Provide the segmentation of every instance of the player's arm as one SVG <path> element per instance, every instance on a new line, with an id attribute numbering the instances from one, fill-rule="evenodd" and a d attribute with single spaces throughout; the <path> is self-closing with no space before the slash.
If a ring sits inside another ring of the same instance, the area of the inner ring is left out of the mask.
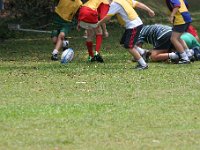
<path id="1" fill-rule="evenodd" d="M 103 25 L 101 24 L 105 23 L 110 20 L 112 16 L 110 15 L 106 15 L 104 18 L 97 23 L 98 26 Z"/>
<path id="2" fill-rule="evenodd" d="M 172 24 L 173 23 L 175 14 L 178 12 L 179 7 L 174 7 L 170 16 L 169 20 Z"/>
<path id="3" fill-rule="evenodd" d="M 147 13 L 148 11 L 149 16 L 153 17 L 154 15 L 155 17 L 155 14 L 153 10 L 151 9 L 146 5 L 142 3 L 137 1 L 137 2 L 134 7 L 139 8 L 146 11 Z"/>

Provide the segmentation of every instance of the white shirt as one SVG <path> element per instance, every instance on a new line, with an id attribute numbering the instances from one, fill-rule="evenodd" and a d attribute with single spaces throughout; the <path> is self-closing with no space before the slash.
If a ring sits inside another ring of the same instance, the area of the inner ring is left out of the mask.
<path id="1" fill-rule="evenodd" d="M 123 7 L 119 4 L 115 2 L 112 2 L 110 5 L 109 11 L 108 11 L 107 15 L 114 16 L 115 14 L 119 14 L 124 21 L 125 23 L 125 27 L 126 29 L 130 29 L 134 28 L 143 24 L 142 20 L 138 17 L 136 19 L 132 20 L 129 19 L 129 17 Z M 135 3 L 134 0 L 133 3 Z"/>

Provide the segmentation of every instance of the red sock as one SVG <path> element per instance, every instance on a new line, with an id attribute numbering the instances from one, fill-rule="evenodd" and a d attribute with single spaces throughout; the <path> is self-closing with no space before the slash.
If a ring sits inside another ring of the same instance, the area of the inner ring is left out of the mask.
<path id="1" fill-rule="evenodd" d="M 102 34 L 98 34 L 97 36 L 96 34 L 96 51 L 99 53 L 101 47 L 102 41 Z"/>
<path id="2" fill-rule="evenodd" d="M 87 41 L 86 44 L 88 50 L 89 56 L 94 57 L 93 49 L 93 45 L 92 41 Z"/>

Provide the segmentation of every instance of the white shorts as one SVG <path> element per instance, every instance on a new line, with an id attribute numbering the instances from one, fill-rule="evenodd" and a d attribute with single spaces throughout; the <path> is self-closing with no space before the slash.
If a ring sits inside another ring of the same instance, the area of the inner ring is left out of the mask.
<path id="1" fill-rule="evenodd" d="M 97 28 L 97 24 L 88 23 L 81 21 L 80 22 L 80 27 L 85 28 L 83 29 L 88 29 Z"/>

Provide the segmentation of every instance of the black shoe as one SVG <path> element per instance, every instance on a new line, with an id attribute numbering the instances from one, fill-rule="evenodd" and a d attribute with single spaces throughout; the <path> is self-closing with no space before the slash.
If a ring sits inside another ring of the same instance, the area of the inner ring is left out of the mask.
<path id="1" fill-rule="evenodd" d="M 188 60 L 180 59 L 178 63 L 179 64 L 190 64 L 190 60 Z"/>
<path id="2" fill-rule="evenodd" d="M 58 54 L 52 54 L 51 59 L 51 60 L 56 61 L 58 61 Z"/>
<path id="3" fill-rule="evenodd" d="M 88 56 L 88 62 L 94 62 L 95 61 L 95 57 Z"/>
<path id="4" fill-rule="evenodd" d="M 194 63 L 195 59 L 194 55 L 193 57 L 192 55 L 190 58 L 189 56 L 190 62 Z"/>
<path id="5" fill-rule="evenodd" d="M 141 55 L 142 57 L 145 61 L 146 62 L 148 63 L 149 62 L 149 58 L 151 54 L 151 52 L 149 51 L 145 51 L 143 55 Z"/>
<path id="6" fill-rule="evenodd" d="M 178 64 L 179 63 L 179 59 L 169 59 L 170 62 L 174 64 Z"/>
<path id="7" fill-rule="evenodd" d="M 69 45 L 69 41 L 65 39 L 64 41 L 63 39 L 62 48 L 64 52 L 67 48 L 68 50 Z"/>
<path id="8" fill-rule="evenodd" d="M 97 62 L 103 63 L 104 61 L 100 54 L 96 54 L 94 57 Z"/>
<path id="9" fill-rule="evenodd" d="M 143 66 L 139 64 L 137 66 L 136 65 L 134 69 L 139 70 L 143 70 L 148 69 L 148 65 L 144 66 Z"/>

